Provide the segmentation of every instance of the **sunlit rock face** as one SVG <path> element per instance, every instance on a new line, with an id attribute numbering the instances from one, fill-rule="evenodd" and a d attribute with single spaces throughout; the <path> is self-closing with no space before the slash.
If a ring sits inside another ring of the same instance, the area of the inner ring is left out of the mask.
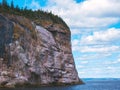
<path id="1" fill-rule="evenodd" d="M 72 53 L 71 51 L 70 34 L 70 30 L 66 30 L 65 28 L 58 24 L 48 25 L 45 27 L 43 27 L 39 25 L 37 25 L 33 22 L 23 17 L 19 16 L 15 16 L 5 15 L 7 16 L 0 15 L 0 87 L 13 87 L 29 85 L 39 85 L 37 86 L 44 85 L 58 85 L 73 84 L 82 83 L 79 78 L 75 66 Z"/>

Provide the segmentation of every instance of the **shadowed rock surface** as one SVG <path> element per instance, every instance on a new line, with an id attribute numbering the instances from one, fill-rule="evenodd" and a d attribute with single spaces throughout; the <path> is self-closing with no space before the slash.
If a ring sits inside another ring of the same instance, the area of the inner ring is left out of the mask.
<path id="1" fill-rule="evenodd" d="M 0 15 L 0 55 L 2 58 L 3 54 L 4 52 L 5 54 L 5 45 L 6 45 L 12 42 L 13 26 L 12 22 L 8 21 L 7 19 Z"/>
<path id="2" fill-rule="evenodd" d="M 71 50 L 70 34 L 70 30 L 65 29 L 63 25 L 57 24 L 51 24 L 44 27 L 37 25 L 33 22 L 26 18 L 21 16 L 11 15 L 4 15 L 4 17 L 1 13 L 0 18 L 0 87 L 10 87 L 23 86 L 28 84 L 41 86 L 42 85 L 56 85 L 75 84 L 82 83 L 79 78 L 75 66 L 73 56 Z"/>

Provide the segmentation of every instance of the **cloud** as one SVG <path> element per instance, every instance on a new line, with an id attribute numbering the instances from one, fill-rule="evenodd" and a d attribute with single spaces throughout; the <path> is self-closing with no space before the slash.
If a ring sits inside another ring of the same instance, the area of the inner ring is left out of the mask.
<path id="1" fill-rule="evenodd" d="M 114 24 L 120 22 L 120 16 L 119 18 L 120 14 L 119 10 L 120 8 L 120 1 L 114 0 L 102 0 L 104 1 L 96 0 L 86 0 L 80 3 L 78 3 L 74 0 L 64 0 L 64 2 L 61 0 L 47 0 L 46 5 L 45 7 L 41 7 L 40 5 L 40 1 L 32 0 L 32 2 L 30 6 L 30 8 L 32 8 L 34 10 L 38 9 L 42 9 L 46 10 L 51 11 L 55 14 L 56 14 L 62 17 L 70 27 L 79 27 L 79 28 L 83 27 L 87 28 L 86 27 L 90 28 L 101 27 L 106 27 L 112 24 Z"/>
<path id="2" fill-rule="evenodd" d="M 77 65 L 76 68 L 82 69 L 80 68 L 85 68 L 85 67 L 81 65 Z"/>
<path id="3" fill-rule="evenodd" d="M 89 62 L 87 61 L 82 61 L 79 63 L 83 64 L 87 64 Z"/>
<path id="4" fill-rule="evenodd" d="M 71 29 L 71 34 L 74 35 L 79 35 L 83 33 L 78 29 Z"/>
<path id="5" fill-rule="evenodd" d="M 97 54 L 93 53 L 95 54 L 90 53 L 89 54 L 85 54 L 81 56 L 77 57 L 79 58 L 75 60 L 81 60 L 79 61 L 84 60 L 89 60 L 87 61 L 94 60 L 99 60 L 97 59 L 103 60 L 104 58 L 108 58 L 113 55 L 110 53 L 95 53 Z M 104 62 L 107 63 L 108 65 L 108 62 Z"/>
<path id="6" fill-rule="evenodd" d="M 85 72 L 83 71 L 78 72 L 78 73 L 81 77 L 82 73 L 84 76 Z"/>
<path id="7" fill-rule="evenodd" d="M 114 75 L 117 71 L 118 73 L 119 67 L 114 67 L 108 66 L 107 68 L 106 66 L 107 72 L 114 73 Z"/>
<path id="8" fill-rule="evenodd" d="M 95 31 L 91 34 L 87 35 L 84 36 L 84 34 L 81 38 L 77 39 L 73 39 L 72 42 L 72 49 L 73 51 L 77 51 L 83 53 L 91 52 L 92 54 L 92 52 L 101 53 L 110 53 L 108 54 L 113 53 L 118 53 L 120 50 L 120 45 L 119 47 L 120 41 L 119 42 L 120 36 L 120 29 L 112 28 L 109 29 L 100 31 Z"/>
<path id="9" fill-rule="evenodd" d="M 106 0 L 102 1 L 98 0 L 85 0 L 84 2 L 80 3 L 76 3 L 75 0 L 64 0 L 64 2 L 60 0 L 47 0 L 49 1 L 46 8 L 44 9 L 49 10 L 50 10 L 54 13 L 62 17 L 67 23 L 70 27 L 104 27 L 110 25 L 114 23 L 118 23 L 116 22 L 120 21 L 120 16 L 119 18 L 120 14 L 119 10 L 120 8 L 120 3 L 119 3 L 120 1 L 112 0 Z"/>
<path id="10" fill-rule="evenodd" d="M 118 52 L 120 51 L 120 46 L 83 46 L 83 47 L 79 49 L 82 53 L 89 52 L 93 52 L 102 53 L 106 53 L 111 52 L 109 53 Z"/>
<path id="11" fill-rule="evenodd" d="M 107 69 L 113 70 L 114 68 L 115 67 L 108 66 Z"/>
<path id="12" fill-rule="evenodd" d="M 120 16 L 120 12 L 118 12 L 118 8 L 120 8 L 120 1 L 116 0 L 106 0 L 102 1 L 98 0 L 87 0 L 87 1 L 83 3 L 82 9 L 85 11 L 86 11 L 88 12 L 84 12 L 86 16 L 97 17 L 119 17 Z"/>
<path id="13" fill-rule="evenodd" d="M 97 31 L 93 32 L 93 34 L 82 38 L 81 40 L 81 44 L 102 44 L 105 43 L 103 44 L 107 43 L 111 43 L 115 42 L 120 43 L 119 41 L 120 37 L 120 29 L 110 28 L 110 29 L 103 31 Z"/>
<path id="14" fill-rule="evenodd" d="M 72 47 L 72 50 L 78 52 L 85 53 L 89 53 L 87 52 L 91 53 L 89 52 L 94 53 L 106 53 L 107 55 L 111 53 L 120 53 L 120 46 L 112 45 L 107 46 L 109 45 L 105 46 L 106 45 L 101 45 L 87 46 L 81 46 L 77 45 L 79 46 L 76 45 Z"/>
<path id="15" fill-rule="evenodd" d="M 80 43 L 78 39 L 74 39 L 73 41 L 72 39 L 72 45 L 73 47 L 79 44 Z"/>
<path id="16" fill-rule="evenodd" d="M 116 64 L 120 63 L 120 59 L 116 60 L 110 63 L 112 64 Z"/>
<path id="17" fill-rule="evenodd" d="M 31 5 L 30 3 L 30 8 L 34 9 L 32 10 L 37 10 L 41 8 L 39 2 L 38 2 L 34 0 L 32 0 Z"/>

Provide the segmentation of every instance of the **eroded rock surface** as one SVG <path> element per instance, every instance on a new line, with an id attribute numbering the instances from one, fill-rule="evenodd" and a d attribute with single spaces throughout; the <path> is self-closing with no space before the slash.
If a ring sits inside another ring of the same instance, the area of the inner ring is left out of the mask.
<path id="1" fill-rule="evenodd" d="M 47 26 L 48 27 L 43 27 L 39 25 L 35 25 L 33 22 L 29 22 L 29 23 L 34 31 L 34 32 L 28 27 L 23 24 L 19 23 L 21 22 L 28 19 L 22 19 L 23 17 L 18 16 L 14 16 L 14 18 L 11 16 L 6 16 L 0 15 L 0 87 L 13 87 L 21 85 L 23 86 L 27 84 L 34 85 L 47 85 L 54 84 L 58 85 L 65 84 L 73 84 L 82 83 L 79 78 L 75 66 L 73 56 L 71 51 L 70 34 L 70 30 L 66 30 L 65 28 L 60 25 L 56 24 Z M 20 22 L 16 19 L 19 18 L 20 20 Z M 15 30 L 18 29 L 17 31 Z"/>

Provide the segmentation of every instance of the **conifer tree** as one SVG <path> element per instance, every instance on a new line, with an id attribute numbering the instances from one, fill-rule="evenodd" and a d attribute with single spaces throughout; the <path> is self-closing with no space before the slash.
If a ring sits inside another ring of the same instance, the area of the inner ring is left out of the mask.
<path id="1" fill-rule="evenodd" d="M 7 7 L 8 5 L 6 0 L 2 0 L 2 5 L 3 7 Z"/>
<path id="2" fill-rule="evenodd" d="M 14 9 L 14 4 L 13 0 L 11 2 L 11 8 Z"/>

